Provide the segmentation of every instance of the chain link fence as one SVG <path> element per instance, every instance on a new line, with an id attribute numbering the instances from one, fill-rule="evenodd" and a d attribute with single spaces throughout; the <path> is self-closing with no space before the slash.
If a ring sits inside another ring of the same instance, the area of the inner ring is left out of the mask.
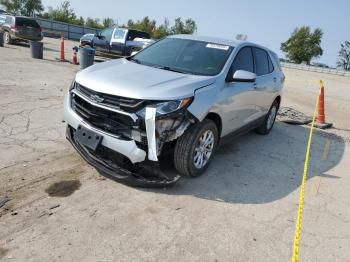
<path id="1" fill-rule="evenodd" d="M 95 34 L 99 32 L 100 30 L 98 29 L 75 25 L 67 23 L 51 20 L 39 18 L 35 18 L 42 28 L 42 31 L 45 37 L 52 37 L 56 38 L 61 36 L 62 32 L 63 33 L 65 38 L 68 39 L 74 40 L 78 40 L 85 34 L 92 33 L 90 34 Z"/>
<path id="2" fill-rule="evenodd" d="M 297 64 L 285 62 L 281 62 L 281 65 L 282 67 L 295 69 L 306 71 L 317 72 L 330 74 L 344 76 L 350 77 L 350 71 L 339 70 L 330 68 L 326 68 L 313 66 L 302 64 Z"/>

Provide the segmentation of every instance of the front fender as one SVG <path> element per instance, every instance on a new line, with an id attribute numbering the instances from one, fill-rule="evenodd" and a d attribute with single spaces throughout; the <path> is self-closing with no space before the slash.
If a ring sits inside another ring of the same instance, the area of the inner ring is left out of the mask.
<path id="1" fill-rule="evenodd" d="M 209 112 L 215 111 L 213 108 L 218 95 L 218 88 L 214 81 L 214 83 L 213 84 L 197 89 L 194 94 L 194 99 L 192 103 L 188 108 L 188 111 L 200 121 L 201 121 L 206 117 Z"/>

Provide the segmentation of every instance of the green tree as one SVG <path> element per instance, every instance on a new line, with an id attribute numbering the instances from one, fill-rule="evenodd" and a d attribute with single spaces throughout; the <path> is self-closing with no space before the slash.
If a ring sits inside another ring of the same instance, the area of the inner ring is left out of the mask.
<path id="1" fill-rule="evenodd" d="M 127 28 L 128 27 L 132 29 L 138 30 L 146 32 L 151 35 L 153 34 L 153 33 L 156 29 L 156 21 L 154 20 L 150 20 L 148 16 L 147 16 L 142 19 L 143 20 L 139 20 L 136 22 L 130 19 L 127 24 Z"/>
<path id="2" fill-rule="evenodd" d="M 8 12 L 18 14 L 29 16 L 33 16 L 36 14 L 34 13 L 39 13 L 43 11 L 44 9 L 41 0 L 0 0 L 0 4 L 4 6 Z"/>
<path id="3" fill-rule="evenodd" d="M 170 34 L 169 21 L 167 18 L 165 18 L 163 24 L 159 25 L 154 31 L 152 35 L 152 37 L 156 39 L 160 39 L 165 37 L 169 35 Z"/>
<path id="4" fill-rule="evenodd" d="M 192 34 L 196 32 L 197 28 L 196 23 L 194 20 L 190 19 L 185 20 L 185 22 L 182 21 L 180 17 L 175 19 L 175 23 L 173 27 L 171 27 L 170 32 L 171 30 L 171 34 Z"/>
<path id="5" fill-rule="evenodd" d="M 108 28 L 116 24 L 114 20 L 114 19 L 107 17 L 108 18 L 104 18 L 102 22 L 102 24 L 104 28 Z"/>
<path id="6" fill-rule="evenodd" d="M 69 1 L 65 1 L 61 3 L 62 4 L 55 9 L 54 9 L 51 7 L 49 7 L 49 9 L 48 13 L 50 18 L 56 21 L 66 22 L 67 23 L 71 23 L 77 19 L 75 18 L 77 18 L 73 8 L 71 8 L 70 3 Z"/>
<path id="7" fill-rule="evenodd" d="M 91 18 L 89 17 L 86 19 L 85 26 L 88 27 L 100 29 L 104 28 L 102 27 L 104 26 L 100 24 L 100 20 L 97 18 L 93 19 L 95 18 Z"/>
<path id="8" fill-rule="evenodd" d="M 42 4 L 41 0 L 26 0 L 28 1 L 24 1 L 24 2 L 21 13 L 24 15 L 29 16 L 35 16 L 35 13 L 39 13 L 43 11 L 44 9 L 43 5 Z"/>
<path id="9" fill-rule="evenodd" d="M 125 27 L 142 31 L 147 32 L 153 38 L 157 39 L 165 37 L 172 34 L 193 34 L 197 29 L 196 23 L 194 20 L 190 19 L 183 21 L 179 18 L 175 19 L 174 26 L 170 27 L 169 25 L 169 21 L 166 17 L 163 24 L 157 25 L 156 21 L 151 19 L 147 16 L 140 20 L 135 22 L 130 19 Z"/>
<path id="10" fill-rule="evenodd" d="M 312 34 L 310 31 L 310 27 L 304 26 L 300 28 L 296 28 L 289 39 L 285 42 L 281 43 L 281 50 L 286 53 L 287 58 L 293 62 L 299 64 L 304 62 L 309 65 L 311 61 L 314 58 L 320 57 L 323 53 L 323 51 L 320 45 L 323 34 L 322 30 L 320 28 L 316 28 Z"/>
<path id="11" fill-rule="evenodd" d="M 40 17 L 47 19 L 51 19 L 57 21 L 74 24 L 77 25 L 84 26 L 85 22 L 84 18 L 80 16 L 79 19 L 77 16 L 73 8 L 71 8 L 70 3 L 69 1 L 63 1 L 60 6 L 56 8 L 48 7 L 48 11 L 40 14 Z"/>
<path id="12" fill-rule="evenodd" d="M 337 66 L 345 70 L 349 70 L 350 72 L 350 41 L 345 41 L 345 42 L 341 44 L 341 48 L 338 53 L 338 57 Z"/>

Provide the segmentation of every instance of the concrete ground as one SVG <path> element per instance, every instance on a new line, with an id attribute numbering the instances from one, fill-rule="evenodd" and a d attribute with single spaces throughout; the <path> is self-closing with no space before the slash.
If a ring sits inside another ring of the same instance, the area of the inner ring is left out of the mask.
<path id="1" fill-rule="evenodd" d="M 102 177 L 82 160 L 65 139 L 65 125 L 62 121 L 62 109 L 63 97 L 79 67 L 57 61 L 59 40 L 45 39 L 45 60 L 34 60 L 29 57 L 29 48 L 25 45 L 16 45 L 0 48 L 0 261 L 287 261 L 291 260 L 295 224 L 303 165 L 309 128 L 305 126 L 295 126 L 277 122 L 269 136 L 261 136 L 251 132 L 221 147 L 206 174 L 196 179 L 182 179 L 174 188 L 153 190 L 132 188 Z M 350 78 L 285 69 L 286 78 L 283 106 L 291 106 L 311 116 L 317 93 L 317 84 L 308 84 L 308 80 L 324 79 L 326 87 L 326 117 L 336 128 L 325 131 L 315 130 L 312 146 L 305 200 L 300 247 L 300 261 L 350 261 L 350 176 L 350 120 L 348 116 L 350 109 Z M 71 47 L 76 44 L 66 40 L 67 57 L 71 57 Z M 10 201 L 4 204 L 6 196 Z"/>

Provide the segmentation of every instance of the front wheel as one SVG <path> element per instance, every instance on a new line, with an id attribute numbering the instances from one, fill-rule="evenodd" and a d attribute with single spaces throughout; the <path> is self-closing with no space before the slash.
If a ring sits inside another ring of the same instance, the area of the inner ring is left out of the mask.
<path id="1" fill-rule="evenodd" d="M 263 122 L 256 130 L 256 132 L 263 135 L 267 135 L 270 132 L 274 125 L 278 110 L 278 104 L 275 100 L 271 107 Z"/>
<path id="2" fill-rule="evenodd" d="M 11 36 L 9 32 L 5 31 L 4 34 L 4 42 L 7 44 L 12 44 L 13 42 Z"/>
<path id="3" fill-rule="evenodd" d="M 180 174 L 185 176 L 196 177 L 201 175 L 206 170 L 218 144 L 219 135 L 218 134 L 218 130 L 216 124 L 212 121 L 207 119 L 202 122 L 192 127 L 182 136 L 178 140 L 175 147 L 174 158 L 174 163 L 175 167 Z"/>

